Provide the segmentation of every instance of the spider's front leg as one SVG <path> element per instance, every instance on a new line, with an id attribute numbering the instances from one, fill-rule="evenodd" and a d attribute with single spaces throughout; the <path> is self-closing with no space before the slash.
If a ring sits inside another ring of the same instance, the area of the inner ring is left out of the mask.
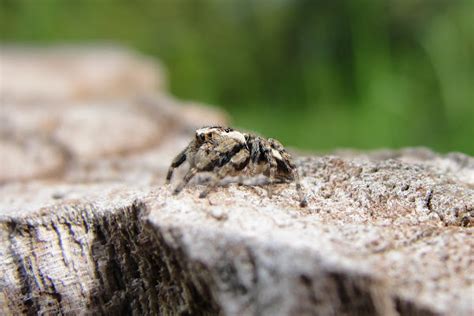
<path id="1" fill-rule="evenodd" d="M 183 178 L 183 179 L 174 190 L 173 193 L 173 195 L 175 195 L 181 192 L 187 184 L 196 174 L 198 170 L 196 168 L 192 168 L 188 170 L 188 171 Z"/>
<path id="2" fill-rule="evenodd" d="M 199 197 L 200 198 L 204 198 L 217 186 L 220 181 L 228 175 L 233 172 L 231 165 L 227 165 L 221 168 L 220 168 L 217 174 L 213 175 L 209 183 L 205 188 L 204 190 L 200 192 Z"/>
<path id="3" fill-rule="evenodd" d="M 228 163 L 217 169 L 217 173 L 213 177 L 210 182 L 206 187 L 200 194 L 199 197 L 202 198 L 206 197 L 219 183 L 223 179 L 227 176 L 234 174 L 239 171 L 240 171 L 246 167 L 250 160 L 250 156 L 249 152 L 246 148 L 242 148 L 236 154 L 232 156 Z"/>
<path id="4" fill-rule="evenodd" d="M 179 153 L 173 160 L 170 167 L 169 167 L 166 178 L 166 184 L 169 184 L 173 174 L 174 169 L 180 166 L 185 160 L 186 162 L 186 154 L 189 147 L 188 145 L 184 150 Z"/>

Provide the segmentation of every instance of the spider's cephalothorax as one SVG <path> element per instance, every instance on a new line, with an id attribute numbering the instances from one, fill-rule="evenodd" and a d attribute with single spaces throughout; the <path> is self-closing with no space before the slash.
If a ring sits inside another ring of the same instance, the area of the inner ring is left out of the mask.
<path id="1" fill-rule="evenodd" d="M 191 167 L 174 190 L 174 194 L 178 194 L 198 172 L 212 172 L 213 176 L 210 183 L 200 195 L 201 198 L 206 196 L 225 176 L 239 176 L 239 182 L 242 182 L 244 176 L 255 176 L 263 173 L 270 181 L 267 190 L 271 197 L 271 184 L 275 182 L 295 182 L 301 207 L 307 204 L 299 179 L 299 175 L 290 155 L 278 140 L 268 139 L 255 135 L 220 126 L 212 126 L 196 130 L 195 136 L 184 150 L 175 157 L 168 171 L 166 179 L 168 184 L 171 179 L 174 169 L 187 160 Z"/>

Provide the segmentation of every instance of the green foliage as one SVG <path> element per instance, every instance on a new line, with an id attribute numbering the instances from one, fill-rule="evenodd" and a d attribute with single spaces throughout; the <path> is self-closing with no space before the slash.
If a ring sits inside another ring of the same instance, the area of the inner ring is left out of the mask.
<path id="1" fill-rule="evenodd" d="M 258 131 L 268 136 L 276 137 L 289 145 L 321 150 L 347 146 L 363 148 L 413 146 L 424 145 L 442 151 L 461 151 L 474 155 L 474 1 L 411 0 L 293 1 L 288 0 L 258 1 L 236 0 L 169 1 L 81 0 L 0 0 L 0 32 L 2 42 L 31 42 L 40 44 L 62 42 L 114 42 L 123 44 L 160 58 L 168 68 L 172 92 L 181 98 L 197 100 L 222 106 L 234 116 L 234 125 Z"/>

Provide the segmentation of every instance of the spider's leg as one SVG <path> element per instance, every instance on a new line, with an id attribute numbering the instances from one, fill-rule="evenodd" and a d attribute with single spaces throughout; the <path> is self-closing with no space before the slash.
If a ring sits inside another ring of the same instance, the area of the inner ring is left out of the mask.
<path id="1" fill-rule="evenodd" d="M 214 175 L 210 182 L 209 183 L 205 188 L 204 190 L 200 192 L 199 197 L 200 198 L 205 198 L 217 185 L 221 179 L 225 177 L 220 174 L 218 175 Z M 221 168 L 221 170 L 224 170 L 224 168 Z"/>
<path id="2" fill-rule="evenodd" d="M 182 191 L 189 181 L 196 175 L 197 171 L 197 169 L 195 168 L 191 168 L 185 175 L 183 179 L 177 186 L 174 190 L 173 193 L 175 195 Z"/>
<path id="3" fill-rule="evenodd" d="M 297 193 L 299 197 L 300 205 L 302 207 L 308 206 L 307 205 L 307 201 L 306 196 L 301 185 L 300 180 L 299 174 L 296 168 L 295 168 L 293 172 L 294 174 L 294 179 L 296 186 Z"/>
<path id="4" fill-rule="evenodd" d="M 271 154 L 267 154 L 266 157 L 268 165 L 264 173 L 268 178 L 268 183 L 266 187 L 268 197 L 271 199 L 273 195 L 273 185 L 275 181 L 275 174 L 277 167 L 277 163 L 274 157 L 271 156 Z"/>
<path id="5" fill-rule="evenodd" d="M 174 169 L 178 167 L 185 161 L 186 161 L 186 153 L 189 146 L 188 146 L 175 157 L 172 162 L 171 165 L 168 170 L 166 178 L 166 184 L 170 184 L 169 183 L 172 177 Z"/>
<path id="6" fill-rule="evenodd" d="M 243 186 L 244 184 L 244 177 L 241 175 L 239 175 L 237 180 L 237 184 L 240 186 Z"/>
<path id="7" fill-rule="evenodd" d="M 268 197 L 271 199 L 273 195 L 274 174 L 275 174 L 273 166 L 270 166 L 269 169 L 269 182 L 266 186 L 266 189 Z"/>
<path id="8" fill-rule="evenodd" d="M 206 187 L 200 194 L 199 197 L 202 198 L 206 197 L 217 185 L 221 180 L 227 176 L 243 169 L 248 163 L 250 159 L 249 156 L 249 151 L 245 148 L 243 148 L 233 156 L 228 163 L 219 168 L 214 176 L 210 182 Z"/>

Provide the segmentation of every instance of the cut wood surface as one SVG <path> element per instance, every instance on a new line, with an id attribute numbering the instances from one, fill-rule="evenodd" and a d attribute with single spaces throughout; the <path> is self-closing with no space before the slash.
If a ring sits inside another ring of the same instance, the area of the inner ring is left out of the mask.
<path id="1" fill-rule="evenodd" d="M 227 116 L 212 109 L 179 101 L 146 84 L 122 94 L 94 97 L 85 101 L 70 97 L 57 97 L 48 89 L 21 87 L 22 91 L 34 91 L 30 98 L 17 97 L 18 81 L 2 87 L 0 121 L 0 155 L 2 159 L 0 178 L 0 314 L 108 314 L 112 313 L 157 314 L 290 315 L 302 314 L 472 315 L 474 291 L 474 158 L 458 153 L 442 155 L 422 148 L 365 152 L 340 150 L 327 155 L 294 154 L 309 203 L 306 208 L 299 207 L 294 184 L 277 184 L 272 198 L 267 197 L 265 187 L 230 184 L 220 186 L 205 199 L 197 198 L 204 186 L 196 179 L 178 196 L 171 194 L 184 169 L 179 169 L 171 185 L 164 185 L 164 175 L 173 156 L 185 146 L 195 128 L 207 124 L 227 124 Z M 2 64 L 10 65 L 11 78 L 24 78 L 23 67 L 13 67 L 17 48 L 9 47 L 9 56 L 2 53 Z M 145 78 L 141 82 L 163 82 L 159 67 L 152 66 L 155 79 L 146 70 L 133 71 L 134 67 L 119 66 Z M 64 52 L 40 49 L 42 56 Z M 71 75 L 71 81 L 63 84 L 74 86 L 78 78 Z M 51 77 L 60 73 L 50 64 Z M 134 57 L 132 65 L 141 64 L 141 57 Z M 32 49 L 22 55 L 39 56 Z M 69 61 L 61 57 L 61 68 Z M 80 49 L 77 54 L 93 54 Z"/>

